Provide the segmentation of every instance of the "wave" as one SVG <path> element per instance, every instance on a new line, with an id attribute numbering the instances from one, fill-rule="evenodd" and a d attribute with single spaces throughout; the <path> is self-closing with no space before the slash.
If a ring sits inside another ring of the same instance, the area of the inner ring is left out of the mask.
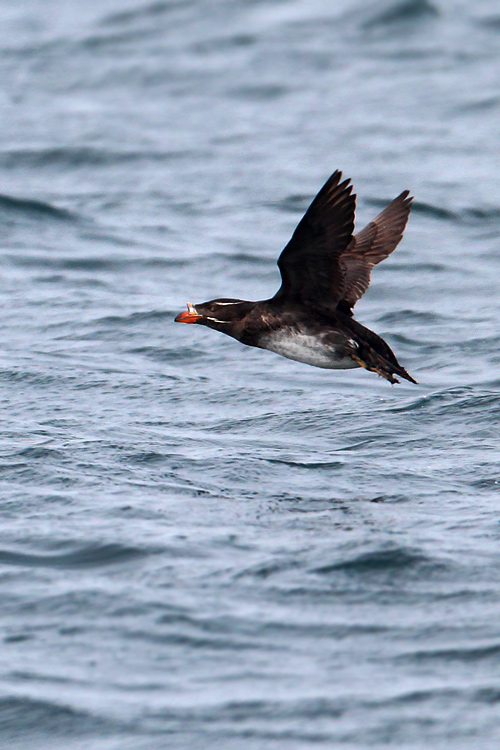
<path id="1" fill-rule="evenodd" d="M 436 205 L 414 200 L 412 204 L 412 214 L 418 214 L 422 216 L 433 218 L 442 221 L 472 224 L 479 222 L 497 223 L 500 219 L 500 209 L 497 207 L 482 207 L 472 206 L 461 208 L 460 210 L 454 211 Z M 387 205 L 388 200 L 372 199 L 367 199 L 366 202 L 381 209 Z"/>
<path id="2" fill-rule="evenodd" d="M 75 257 L 54 257 L 48 254 L 31 253 L 27 254 L 15 253 L 5 253 L 4 256 L 13 266 L 57 270 L 63 271 L 68 270 L 97 271 L 104 270 L 123 270 L 139 268 L 171 268 L 188 265 L 192 261 L 157 257 L 145 257 L 141 258 L 133 257 L 97 257 L 93 256 Z M 106 238 L 105 243 L 110 244 Z M 176 314 L 173 310 L 172 315 Z"/>
<path id="3" fill-rule="evenodd" d="M 149 554 L 145 550 L 114 543 L 107 544 L 92 544 L 60 554 L 48 555 L 38 555 L 9 550 L 0 550 L 0 563 L 14 566 L 63 568 L 97 567 L 129 561 Z"/>
<path id="4" fill-rule="evenodd" d="M 500 392 L 478 391 L 471 386 L 464 386 L 441 390 L 424 396 L 420 396 L 401 406 L 387 407 L 387 412 L 391 413 L 406 412 L 424 410 L 435 415 L 454 414 L 469 412 L 473 415 L 476 421 L 484 418 L 488 420 L 492 419 L 500 406 Z"/>
<path id="5" fill-rule="evenodd" d="M 459 221 L 460 217 L 457 213 L 436 205 L 426 203 L 419 201 L 414 201 L 412 204 L 412 213 L 421 214 L 419 215 L 428 216 L 441 220 L 454 221 Z"/>
<path id="6" fill-rule="evenodd" d="M 428 0 L 403 0 L 399 2 L 389 4 L 386 8 L 363 23 L 362 28 L 369 29 L 405 24 L 412 24 L 426 20 L 438 18 L 440 15 L 438 8 Z"/>
<path id="7" fill-rule="evenodd" d="M 472 20 L 479 26 L 497 33 L 500 32 L 500 15 L 489 15 L 482 18 Z"/>
<path id="8" fill-rule="evenodd" d="M 46 733 L 57 736 L 66 735 L 74 737 L 81 733 L 101 732 L 107 727 L 111 730 L 112 722 L 97 716 L 62 705 L 51 701 L 37 700 L 26 697 L 12 696 L 0 697 L 0 736 L 5 741 L 9 736 L 14 740 L 18 740 L 20 735 L 33 734 L 40 736 Z"/>
<path id="9" fill-rule="evenodd" d="M 419 552 L 399 547 L 390 548 L 361 553 L 350 559 L 336 562 L 316 568 L 312 571 L 316 573 L 326 574 L 338 571 L 346 571 L 362 573 L 372 573 L 388 571 L 397 571 L 406 570 L 410 568 L 419 568 L 423 565 L 436 564 L 431 560 L 427 556 Z"/>
<path id="10" fill-rule="evenodd" d="M 102 317 L 92 321 L 92 325 L 99 325 L 103 324 L 110 325 L 127 326 L 136 324 L 151 320 L 166 320 L 171 321 L 173 317 L 176 313 L 173 311 L 166 311 L 150 310 L 152 311 L 138 312 L 122 316 L 116 315 Z"/>
<path id="11" fill-rule="evenodd" d="M 480 222 L 482 225 L 486 222 L 495 224 L 500 221 L 500 209 L 496 207 L 486 208 L 470 207 L 462 210 L 461 215 L 464 221 L 472 223 Z"/>
<path id="12" fill-rule="evenodd" d="M 167 1 L 163 0 L 147 4 L 135 9 L 128 10 L 112 13 L 107 15 L 100 21 L 101 26 L 135 24 L 138 20 L 154 18 L 155 19 L 168 13 L 175 7 L 182 7 L 187 4 L 185 0 L 174 2 L 171 0 Z"/>
<path id="13" fill-rule="evenodd" d="M 287 95 L 292 89 L 290 87 L 274 84 L 264 84 L 256 85 L 241 85 L 236 87 L 232 87 L 225 92 L 230 96 L 249 100 L 264 101 L 277 100 Z"/>
<path id="14" fill-rule="evenodd" d="M 277 209 L 289 213 L 304 213 L 313 197 L 313 194 L 292 194 L 283 199 L 266 204 L 269 208 Z"/>
<path id="15" fill-rule="evenodd" d="M 441 323 L 450 319 L 450 318 L 443 315 L 427 311 L 403 309 L 402 310 L 390 312 L 379 315 L 376 319 L 378 323 L 418 323 L 431 325 Z M 412 344 L 415 341 L 410 340 Z"/>
<path id="16" fill-rule="evenodd" d="M 53 375 L 35 370 L 0 369 L 0 381 L 5 381 L 9 383 L 22 383 L 37 386 L 48 386 L 64 382 L 64 376 L 60 373 Z"/>
<path id="17" fill-rule="evenodd" d="M 296 468 L 310 469 L 314 470 L 321 469 L 341 469 L 344 465 L 342 461 L 334 461 L 330 460 L 324 461 L 295 461 L 291 459 L 271 458 L 266 458 L 264 459 L 267 463 L 278 464 Z"/>
<path id="18" fill-rule="evenodd" d="M 438 660 L 443 660 L 447 662 L 454 661 L 477 664 L 481 661 L 485 661 L 490 664 L 499 660 L 500 656 L 500 642 L 492 642 L 481 646 L 461 647 L 450 647 L 423 649 L 419 649 L 414 652 L 395 657 L 397 661 L 415 661 L 421 663 L 428 660 L 434 662 Z"/>
<path id="19" fill-rule="evenodd" d="M 3 219 L 11 217 L 13 218 L 22 215 L 27 218 L 36 220 L 45 219 L 54 219 L 59 221 L 72 222 L 78 219 L 77 215 L 65 209 L 60 208 L 46 202 L 35 199 L 14 197 L 0 193 L 0 214 Z"/>
<path id="20" fill-rule="evenodd" d="M 457 213 L 436 205 L 425 203 L 421 201 L 414 200 L 411 207 L 412 214 L 419 214 L 440 220 L 453 221 L 460 221 L 460 215 Z M 366 204 L 379 208 L 383 208 L 388 204 L 389 199 L 370 198 L 366 199 Z"/>
<path id="21" fill-rule="evenodd" d="M 200 358 L 200 352 L 198 349 L 186 347 L 176 347 L 175 349 L 163 347 L 145 346 L 128 349 L 126 353 L 140 355 L 157 362 L 168 362 L 177 361 L 186 362 L 192 360 L 196 360 Z"/>
<path id="22" fill-rule="evenodd" d="M 103 167 L 147 161 L 160 162 L 169 161 L 173 159 L 191 158 L 194 154 L 194 150 L 162 151 L 118 150 L 102 149 L 86 146 L 78 147 L 50 147 L 38 149 L 19 149 L 0 152 L 0 165 L 6 169 L 13 169 L 30 168 L 35 169 L 57 167 L 65 168 L 96 167 Z"/>

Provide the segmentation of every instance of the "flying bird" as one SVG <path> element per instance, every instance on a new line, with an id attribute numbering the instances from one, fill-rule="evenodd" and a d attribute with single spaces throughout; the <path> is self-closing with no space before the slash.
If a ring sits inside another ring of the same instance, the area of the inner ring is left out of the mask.
<path id="1" fill-rule="evenodd" d="M 407 190 L 394 199 L 379 215 L 357 234 L 353 234 L 356 197 L 349 179 L 342 180 L 342 173 L 336 170 L 313 200 L 278 259 L 282 283 L 276 294 L 268 300 L 255 301 L 221 298 L 195 305 L 188 303 L 187 310 L 176 316 L 175 322 L 200 324 L 224 333 L 247 345 L 270 350 L 284 357 L 317 367 L 331 369 L 365 368 L 378 374 L 391 383 L 399 382 L 395 375 L 417 383 L 398 362 L 391 348 L 381 337 L 353 319 L 353 307 L 369 287 L 372 268 L 391 254 L 401 240 L 409 215 L 412 199 Z"/>

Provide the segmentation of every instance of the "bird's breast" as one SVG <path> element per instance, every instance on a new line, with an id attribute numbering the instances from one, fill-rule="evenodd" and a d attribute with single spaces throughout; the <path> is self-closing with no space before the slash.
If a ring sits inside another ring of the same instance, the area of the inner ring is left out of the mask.
<path id="1" fill-rule="evenodd" d="M 348 369 L 360 366 L 346 352 L 350 342 L 346 336 L 345 345 L 340 342 L 338 346 L 331 342 L 331 337 L 320 334 L 306 333 L 288 328 L 264 334 L 260 337 L 258 346 L 272 351 L 284 357 L 316 367 L 328 369 Z"/>

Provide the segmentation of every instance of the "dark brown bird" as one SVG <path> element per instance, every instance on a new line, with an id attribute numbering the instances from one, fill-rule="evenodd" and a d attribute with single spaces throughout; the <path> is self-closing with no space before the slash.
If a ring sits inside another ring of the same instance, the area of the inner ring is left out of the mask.
<path id="1" fill-rule="evenodd" d="M 401 240 L 409 215 L 412 199 L 407 191 L 403 192 L 357 235 L 353 235 L 356 196 L 352 192 L 350 180 L 341 181 L 342 173 L 336 170 L 314 199 L 278 259 L 282 282 L 280 289 L 271 299 L 256 302 L 222 298 L 195 305 L 188 303 L 188 310 L 177 315 L 176 322 L 200 324 L 225 333 L 245 344 L 273 351 L 285 357 L 321 368 L 342 369 L 360 366 L 377 373 L 392 383 L 399 382 L 395 375 L 416 382 L 398 362 L 390 347 L 382 338 L 352 318 L 352 308 L 368 288 L 372 267 L 389 256 Z"/>

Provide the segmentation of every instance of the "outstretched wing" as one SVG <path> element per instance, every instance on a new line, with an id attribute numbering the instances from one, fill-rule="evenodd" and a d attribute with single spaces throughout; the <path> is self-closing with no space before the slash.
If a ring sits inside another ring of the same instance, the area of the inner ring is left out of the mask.
<path id="1" fill-rule="evenodd" d="M 344 271 L 338 260 L 351 241 L 354 227 L 355 197 L 348 179 L 341 182 L 342 175 L 341 171 L 336 171 L 325 184 L 314 199 L 296 229 L 291 239 L 280 255 L 278 263 L 283 283 L 273 299 L 277 302 L 292 302 L 297 301 L 318 309 L 334 310 L 344 293 Z"/>
<path id="2" fill-rule="evenodd" d="M 391 254 L 401 240 L 408 218 L 413 198 L 409 196 L 409 191 L 404 191 L 385 208 L 381 213 L 360 232 L 353 237 L 345 252 L 341 256 L 340 263 L 344 276 L 344 291 L 338 307 L 348 313 L 368 288 L 370 281 L 371 269 Z"/>

